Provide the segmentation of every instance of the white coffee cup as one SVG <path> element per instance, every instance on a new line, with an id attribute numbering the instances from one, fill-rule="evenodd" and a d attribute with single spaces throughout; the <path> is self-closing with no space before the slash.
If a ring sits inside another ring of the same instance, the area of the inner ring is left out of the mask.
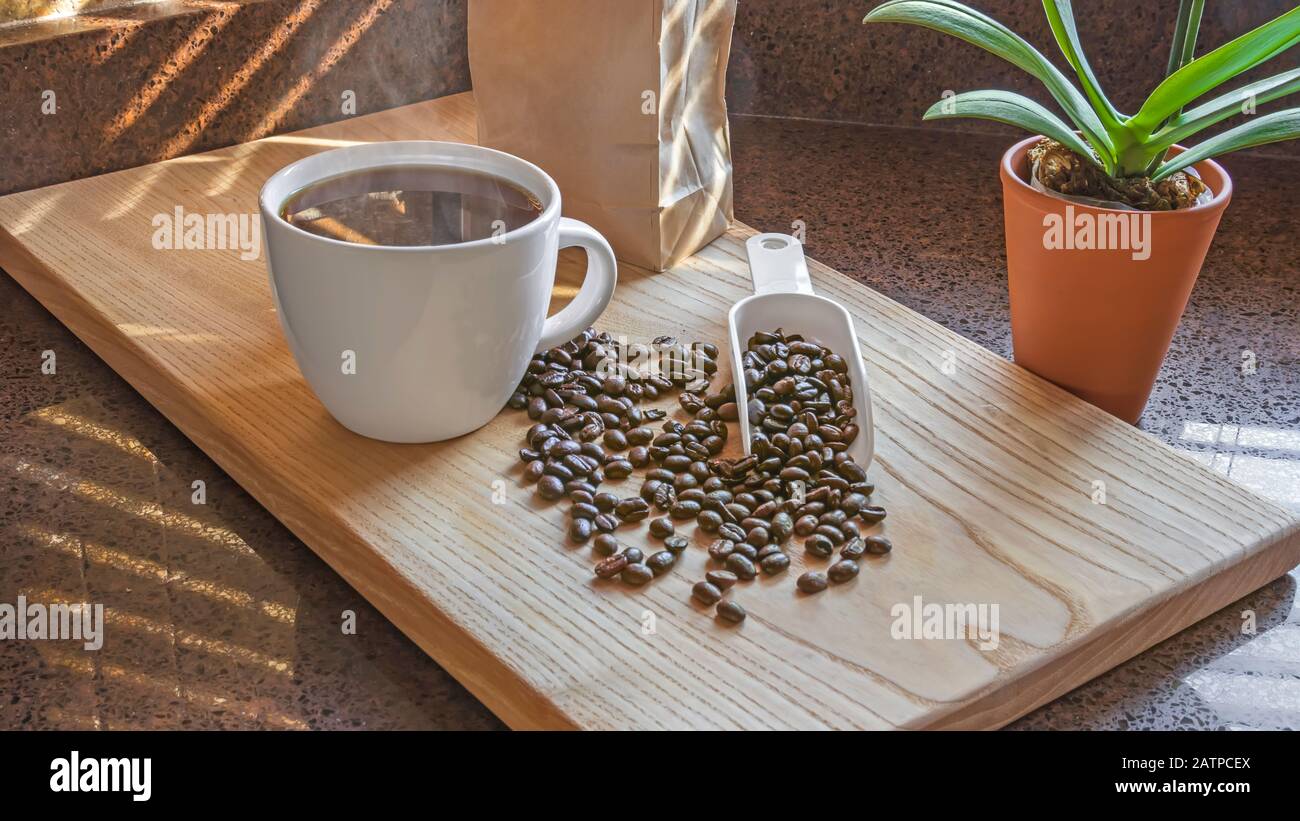
<path id="1" fill-rule="evenodd" d="M 617 277 L 615 257 L 606 239 L 586 224 L 561 216 L 561 196 L 555 181 L 537 166 L 500 151 L 456 143 L 416 141 L 361 144 L 312 155 L 281 169 L 266 182 L 259 197 L 273 295 L 281 326 L 302 374 L 327 410 L 345 427 L 366 437 L 405 443 L 438 441 L 468 433 L 487 423 L 504 407 L 534 353 L 566 342 L 594 323 L 610 301 Z M 532 194 L 543 206 L 539 217 L 499 236 L 447 245 L 416 247 L 361 245 L 312 234 L 288 223 L 280 212 L 291 195 L 312 184 L 338 175 L 380 167 L 416 165 L 447 167 L 495 175 Z M 586 278 L 576 298 L 554 316 L 546 317 L 560 247 L 582 246 L 589 256 Z"/>

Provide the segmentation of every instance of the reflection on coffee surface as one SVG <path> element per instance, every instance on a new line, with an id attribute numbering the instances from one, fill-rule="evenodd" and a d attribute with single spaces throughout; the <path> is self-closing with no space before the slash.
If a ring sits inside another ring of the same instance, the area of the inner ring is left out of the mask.
<path id="1" fill-rule="evenodd" d="M 532 194 L 501 178 L 482 173 L 440 166 L 386 166 L 349 173 L 315 183 L 289 196 L 280 214 L 288 223 L 316 235 L 360 244 L 390 246 L 438 246 L 490 238 L 521 227 L 540 216 L 542 205 Z"/>

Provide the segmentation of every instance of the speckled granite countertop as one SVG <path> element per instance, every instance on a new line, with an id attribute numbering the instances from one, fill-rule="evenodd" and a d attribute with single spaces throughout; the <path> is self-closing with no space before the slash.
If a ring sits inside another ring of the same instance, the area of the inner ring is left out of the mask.
<path id="1" fill-rule="evenodd" d="M 374 610 L 10 279 L 2 276 L 0 289 L 0 602 L 28 598 L 102 602 L 119 626 L 96 654 L 59 642 L 0 641 L 0 728 L 500 728 L 489 712 Z M 761 230 L 790 230 L 794 219 L 806 223 L 808 253 L 1002 355 L 1010 354 L 997 160 L 1007 141 L 1001 137 L 744 117 L 733 118 L 738 217 Z M 1300 262 L 1295 245 L 1300 162 L 1228 158 L 1237 187 L 1141 427 L 1275 500 L 1300 509 Z M 1294 572 L 1014 724 L 1018 728 L 1300 728 L 1300 621 Z M 41 351 L 57 351 L 57 375 L 40 374 Z M 340 614 L 356 613 L 356 637 L 341 632 Z M 197 479 L 205 481 L 206 505 L 190 504 Z M 1242 632 L 1245 611 L 1253 612 L 1254 634 Z M 1242 374 L 1245 353 L 1257 363 L 1254 373 Z"/>

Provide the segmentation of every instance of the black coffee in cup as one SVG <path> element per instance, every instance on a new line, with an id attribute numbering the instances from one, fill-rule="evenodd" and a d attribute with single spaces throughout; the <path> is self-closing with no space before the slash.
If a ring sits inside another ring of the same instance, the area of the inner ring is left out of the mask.
<path id="1" fill-rule="evenodd" d="M 289 196 L 280 214 L 289 223 L 315 235 L 358 244 L 389 246 L 439 246 L 497 237 L 533 221 L 543 210 L 535 196 L 510 182 L 490 174 L 434 165 L 402 165 L 378 167 L 344 174 L 314 183 Z"/>

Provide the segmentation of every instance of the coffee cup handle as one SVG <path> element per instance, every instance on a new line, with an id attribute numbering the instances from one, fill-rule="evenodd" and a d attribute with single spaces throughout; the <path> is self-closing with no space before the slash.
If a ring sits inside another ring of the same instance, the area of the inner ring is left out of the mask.
<path id="1" fill-rule="evenodd" d="M 569 218 L 561 218 L 559 228 L 559 248 L 579 246 L 586 250 L 588 262 L 585 279 L 577 295 L 565 308 L 545 320 L 537 350 L 539 352 L 558 346 L 576 337 L 593 324 L 609 304 L 617 281 L 617 263 L 611 247 L 602 235 L 585 223 Z"/>

